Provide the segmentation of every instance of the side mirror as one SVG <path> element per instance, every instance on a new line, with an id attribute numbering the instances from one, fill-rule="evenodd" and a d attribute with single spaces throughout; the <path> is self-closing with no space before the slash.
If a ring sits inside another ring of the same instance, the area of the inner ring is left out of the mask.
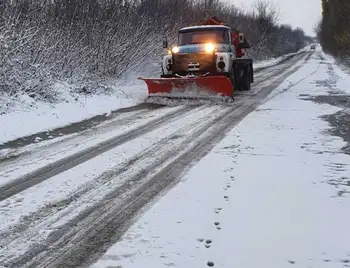
<path id="1" fill-rule="evenodd" d="M 168 48 L 168 41 L 166 37 L 163 39 L 163 47 L 164 49 Z"/>

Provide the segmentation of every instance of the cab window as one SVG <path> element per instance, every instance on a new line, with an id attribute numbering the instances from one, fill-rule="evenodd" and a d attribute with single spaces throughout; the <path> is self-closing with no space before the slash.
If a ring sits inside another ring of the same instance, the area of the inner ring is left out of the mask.
<path id="1" fill-rule="evenodd" d="M 189 30 L 185 32 L 181 32 L 179 35 L 179 45 L 199 44 L 206 43 L 212 43 L 229 44 L 230 42 L 229 34 L 227 30 L 217 30 L 219 29 L 212 30 L 208 29 L 202 30 L 194 29 L 196 30 Z"/>

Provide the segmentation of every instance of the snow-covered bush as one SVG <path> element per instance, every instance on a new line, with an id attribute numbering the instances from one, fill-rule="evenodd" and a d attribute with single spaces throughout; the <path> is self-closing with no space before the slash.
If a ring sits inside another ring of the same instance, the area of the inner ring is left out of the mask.
<path id="1" fill-rule="evenodd" d="M 108 90 L 108 83 L 117 79 L 127 72 L 138 72 L 148 67 L 150 62 L 159 61 L 163 51 L 161 43 L 165 33 L 172 43 L 176 43 L 176 32 L 181 27 L 197 23 L 207 16 L 217 16 L 245 33 L 252 46 L 251 55 L 256 59 L 264 59 L 295 51 L 298 43 L 308 41 L 304 34 L 287 26 L 278 26 L 276 12 L 273 7 L 260 1 L 252 13 L 244 13 L 236 7 L 219 0 L 56 0 L 49 1 L 39 0 L 34 1 L 22 0 L 0 0 L 0 95 L 14 97 L 19 94 L 25 94 L 36 100 L 43 100 L 53 102 L 60 100 L 54 86 L 57 81 L 73 84 L 73 92 L 97 94 Z"/>

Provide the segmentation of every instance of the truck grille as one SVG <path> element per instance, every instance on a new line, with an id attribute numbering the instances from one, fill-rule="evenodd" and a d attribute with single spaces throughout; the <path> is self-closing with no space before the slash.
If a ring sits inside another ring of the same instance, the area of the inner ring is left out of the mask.
<path id="1" fill-rule="evenodd" d="M 215 59 L 215 55 L 213 54 L 196 54 L 193 53 L 189 54 L 177 54 L 172 57 L 174 57 L 173 62 L 173 72 L 178 73 L 185 73 L 189 71 L 206 72 L 212 72 L 216 70 L 215 64 L 216 60 Z"/>

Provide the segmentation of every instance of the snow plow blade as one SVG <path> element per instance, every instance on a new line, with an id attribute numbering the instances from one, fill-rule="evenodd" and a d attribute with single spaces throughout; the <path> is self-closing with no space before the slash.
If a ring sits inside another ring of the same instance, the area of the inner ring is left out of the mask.
<path id="1" fill-rule="evenodd" d="M 180 77 L 168 78 L 161 78 L 151 79 L 137 78 L 146 82 L 148 88 L 149 96 L 150 97 L 179 98 L 184 99 L 200 99 L 233 98 L 233 86 L 231 82 L 227 77 L 223 76 L 205 76 L 207 77 L 184 78 Z"/>

